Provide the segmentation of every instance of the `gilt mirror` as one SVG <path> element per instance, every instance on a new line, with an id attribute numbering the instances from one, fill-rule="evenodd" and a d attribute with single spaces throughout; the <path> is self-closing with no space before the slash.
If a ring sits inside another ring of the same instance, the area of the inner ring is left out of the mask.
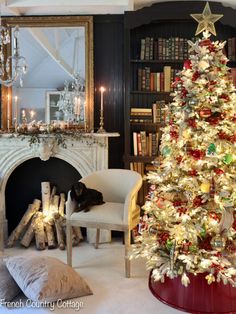
<path id="1" fill-rule="evenodd" d="M 11 28 L 11 43 L 6 46 L 6 57 L 12 55 L 15 48 L 14 34 L 15 26 L 19 26 L 19 32 L 17 46 L 21 55 L 25 58 L 27 67 L 26 73 L 22 76 L 22 80 L 17 80 L 13 85 L 9 87 L 2 85 L 2 128 L 6 129 L 10 125 L 12 126 L 15 118 L 19 124 L 24 118 L 28 121 L 39 120 L 49 124 L 53 121 L 62 121 L 71 120 L 81 123 L 85 123 L 89 130 L 93 130 L 93 117 L 94 97 L 93 92 L 94 88 L 93 75 L 93 22 L 92 17 L 84 16 L 51 16 L 35 17 L 9 17 L 3 19 L 3 24 Z M 73 114 L 66 106 L 71 100 L 73 96 Z"/>

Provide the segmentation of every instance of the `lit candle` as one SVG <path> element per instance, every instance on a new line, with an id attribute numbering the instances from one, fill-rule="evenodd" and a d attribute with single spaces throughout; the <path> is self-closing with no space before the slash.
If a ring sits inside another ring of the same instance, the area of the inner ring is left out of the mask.
<path id="1" fill-rule="evenodd" d="M 30 113 L 30 117 L 32 122 L 34 115 L 35 117 L 35 111 L 31 110 Z"/>
<path id="2" fill-rule="evenodd" d="M 102 86 L 100 87 L 101 95 L 101 111 L 103 111 L 103 94 L 105 90 L 106 89 Z"/>
<path id="3" fill-rule="evenodd" d="M 26 117 L 24 108 L 22 111 L 22 122 L 26 122 L 24 121 Z"/>
<path id="4" fill-rule="evenodd" d="M 10 95 L 8 92 L 7 99 L 7 128 L 9 132 L 10 126 Z"/>

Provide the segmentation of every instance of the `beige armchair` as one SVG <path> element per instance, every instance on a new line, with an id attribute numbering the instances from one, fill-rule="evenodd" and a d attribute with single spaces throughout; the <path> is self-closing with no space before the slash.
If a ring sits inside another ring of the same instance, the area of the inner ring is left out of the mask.
<path id="1" fill-rule="evenodd" d="M 86 212 L 83 211 L 75 212 L 77 206 L 76 202 L 71 200 L 69 191 L 68 195 L 68 199 L 66 203 L 67 231 L 67 263 L 72 266 L 72 236 L 71 227 L 74 226 L 93 228 L 97 228 L 96 237 L 95 248 L 98 248 L 99 236 L 99 230 L 102 229 L 123 231 L 125 234 L 125 269 L 126 277 L 130 277 L 130 261 L 128 255 L 130 244 L 130 231 L 139 223 L 140 209 L 136 202 L 138 192 L 142 184 L 142 178 L 140 174 L 134 171 L 122 169 L 109 169 L 105 170 L 94 172 L 80 180 L 89 188 L 95 189 L 102 192 L 105 203 L 101 205 L 96 205 L 91 207 L 90 211 Z"/>

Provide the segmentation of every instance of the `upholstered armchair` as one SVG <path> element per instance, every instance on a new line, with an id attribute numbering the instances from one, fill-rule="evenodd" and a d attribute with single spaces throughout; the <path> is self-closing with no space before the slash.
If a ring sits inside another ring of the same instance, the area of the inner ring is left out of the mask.
<path id="1" fill-rule="evenodd" d="M 80 180 L 82 182 L 89 188 L 96 189 L 102 193 L 105 203 L 101 205 L 93 205 L 88 212 L 82 211 L 76 212 L 77 205 L 75 201 L 71 199 L 69 190 L 66 206 L 67 228 L 67 263 L 72 266 L 72 226 L 77 226 L 97 229 L 96 236 L 95 248 L 98 247 L 100 229 L 114 230 L 123 231 L 125 236 L 125 271 L 126 277 L 130 277 L 130 260 L 128 255 L 130 244 L 130 234 L 132 229 L 139 223 L 140 209 L 136 202 L 138 192 L 142 184 L 142 178 L 140 174 L 134 171 L 122 169 L 109 169 L 105 170 L 94 172 Z"/>

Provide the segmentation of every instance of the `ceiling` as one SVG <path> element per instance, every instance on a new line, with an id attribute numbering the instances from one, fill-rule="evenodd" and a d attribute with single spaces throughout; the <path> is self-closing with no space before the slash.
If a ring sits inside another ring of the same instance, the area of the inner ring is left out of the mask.
<path id="1" fill-rule="evenodd" d="M 110 14 L 123 14 L 125 11 L 136 10 L 143 7 L 148 6 L 154 3 L 163 2 L 174 1 L 172 0 L 105 0 L 0 0 L 1 5 L 2 9 L 2 15 L 6 16 L 13 15 L 67 15 L 74 14 L 79 15 Z M 222 3 L 226 6 L 230 6 L 236 9 L 236 0 L 214 0 Z M 184 0 L 190 2 L 192 0 Z M 203 0 L 204 4 L 207 1 Z"/>

